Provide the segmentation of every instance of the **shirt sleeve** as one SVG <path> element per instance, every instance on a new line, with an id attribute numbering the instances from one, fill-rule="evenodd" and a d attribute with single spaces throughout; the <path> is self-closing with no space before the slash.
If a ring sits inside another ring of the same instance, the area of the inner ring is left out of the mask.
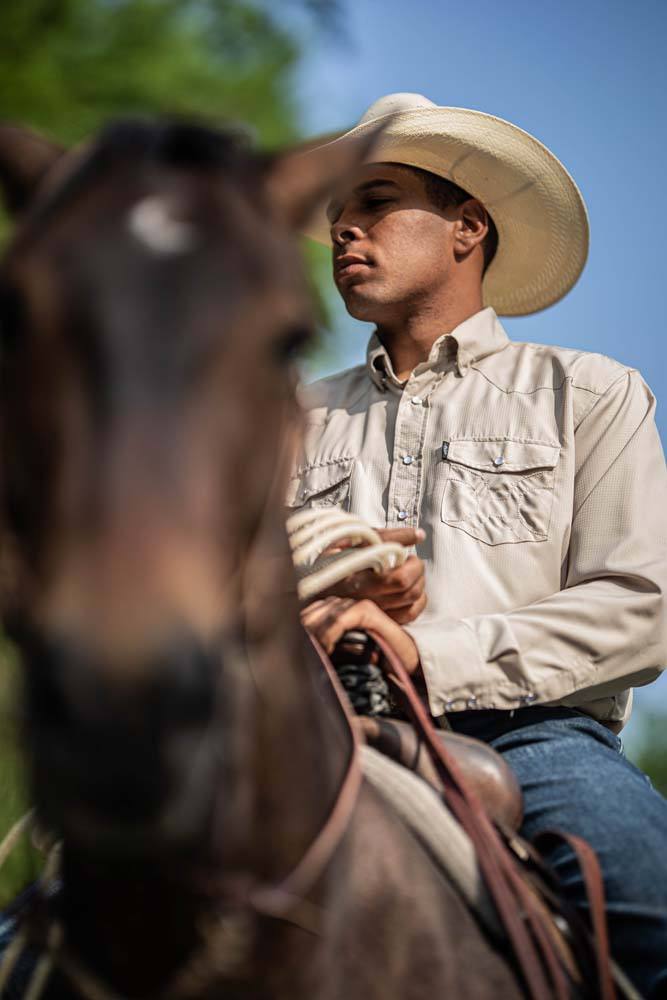
<path id="1" fill-rule="evenodd" d="M 530 703 L 559 701 L 579 691 L 595 688 L 595 696 L 610 695 L 654 679 L 667 659 L 664 606 L 667 587 L 667 475 L 663 453 L 654 418 L 655 399 L 638 373 L 631 371 L 618 378 L 588 412 L 575 432 L 576 466 L 571 534 L 561 590 L 537 602 L 505 613 L 474 615 L 458 621 L 423 621 L 406 626 L 418 646 L 432 712 L 436 716 L 453 707 L 511 708 Z"/>

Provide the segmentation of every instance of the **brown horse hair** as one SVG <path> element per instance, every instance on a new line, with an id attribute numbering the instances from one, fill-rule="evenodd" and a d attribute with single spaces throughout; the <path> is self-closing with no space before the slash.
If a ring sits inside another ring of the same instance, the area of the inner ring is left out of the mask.
<path id="1" fill-rule="evenodd" d="M 265 916 L 247 906 L 248 885 L 277 882 L 299 862 L 329 817 L 349 761 L 349 732 L 333 705 L 325 678 L 300 626 L 280 496 L 300 429 L 292 348 L 313 323 L 293 233 L 333 183 L 366 157 L 371 141 L 305 158 L 299 148 L 271 157 L 254 154 L 231 137 L 186 124 L 120 123 L 79 154 L 51 153 L 22 130 L 0 128 L 0 180 L 24 210 L 0 274 L 14 326 L 0 329 L 0 514 L 15 534 L 20 574 L 12 600 L 14 633 L 24 660 L 27 696 L 25 737 L 38 813 L 65 838 L 63 890 L 57 902 L 68 954 L 119 995 L 248 1000 L 423 1000 L 436 994 L 466 1000 L 522 996 L 517 975 L 429 856 L 370 786 L 363 783 L 348 828 L 306 901 L 318 921 Z M 72 989 L 60 969 L 47 995 L 64 999 Z"/>

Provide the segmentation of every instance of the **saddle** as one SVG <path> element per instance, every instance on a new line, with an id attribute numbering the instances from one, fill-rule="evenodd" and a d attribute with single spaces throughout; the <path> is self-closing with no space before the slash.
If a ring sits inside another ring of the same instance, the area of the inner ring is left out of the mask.
<path id="1" fill-rule="evenodd" d="M 411 723 L 398 717 L 400 710 L 393 702 L 384 678 L 367 674 L 364 668 L 377 665 L 378 651 L 364 633 L 348 632 L 338 644 L 331 658 L 333 663 L 357 713 L 356 722 L 362 741 L 419 775 L 441 795 L 446 791 L 422 738 Z M 514 773 L 499 753 L 481 741 L 449 731 L 439 731 L 437 735 L 447 754 L 455 760 L 464 779 L 475 791 L 492 821 L 507 831 L 518 832 L 523 818 L 523 799 L 521 789 Z M 364 680 L 366 676 L 373 685 L 371 697 L 364 699 Z"/>

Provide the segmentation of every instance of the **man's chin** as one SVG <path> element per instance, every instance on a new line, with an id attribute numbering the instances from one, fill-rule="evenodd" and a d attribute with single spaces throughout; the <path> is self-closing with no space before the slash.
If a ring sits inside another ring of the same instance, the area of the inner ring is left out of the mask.
<path id="1" fill-rule="evenodd" d="M 386 309 L 386 304 L 378 300 L 377 296 L 370 294 L 360 285 L 346 290 L 346 293 L 342 296 L 347 312 L 354 318 L 366 322 L 377 322 L 379 316 L 383 311 L 383 304 Z"/>

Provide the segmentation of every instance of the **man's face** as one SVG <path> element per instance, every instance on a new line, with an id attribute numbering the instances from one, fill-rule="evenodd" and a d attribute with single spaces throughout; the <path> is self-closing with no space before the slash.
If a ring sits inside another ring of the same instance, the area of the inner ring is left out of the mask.
<path id="1" fill-rule="evenodd" d="M 438 209 L 428 199 L 421 176 L 409 168 L 396 164 L 368 164 L 358 169 L 345 185 L 334 194 L 327 211 L 332 227 L 334 280 L 350 314 L 359 319 L 379 323 L 399 319 L 405 309 L 427 297 L 447 282 L 453 260 L 453 221 L 456 217 L 456 209 Z"/>

